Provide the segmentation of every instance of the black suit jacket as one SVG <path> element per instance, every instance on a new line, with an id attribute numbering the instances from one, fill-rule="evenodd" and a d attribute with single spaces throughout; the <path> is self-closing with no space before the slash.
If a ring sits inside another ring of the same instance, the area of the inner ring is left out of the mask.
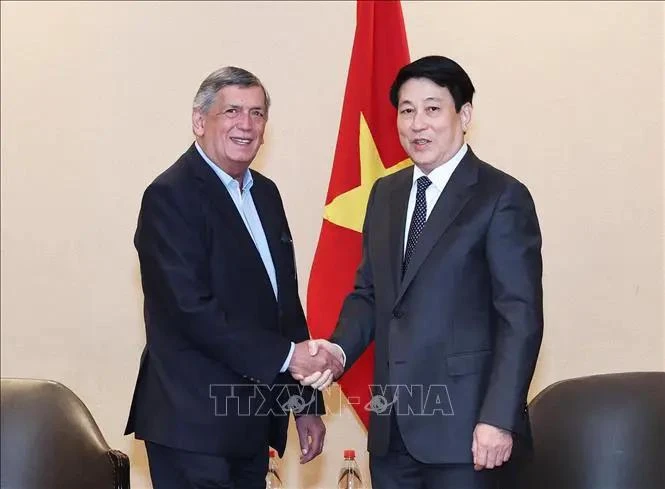
<path id="1" fill-rule="evenodd" d="M 269 444 L 283 454 L 289 415 L 279 408 L 288 403 L 289 395 L 298 394 L 308 403 L 302 413 L 323 413 L 323 400 L 310 389 L 299 388 L 288 373 L 278 374 L 290 349 L 290 341 L 299 342 L 309 338 L 304 315 L 299 299 L 292 241 L 279 192 L 272 181 L 252 170 L 254 182 L 251 193 L 265 232 L 276 272 L 279 300 L 277 301 L 261 258 L 228 192 L 193 145 L 147 188 L 144 194 L 135 237 L 135 245 L 139 256 L 145 303 L 146 346 L 143 352 L 126 434 L 134 432 L 138 438 L 180 449 L 231 456 L 253 455 Z"/>
<path id="2" fill-rule="evenodd" d="M 403 279 L 401 275 L 407 203 L 412 182 L 413 167 L 376 181 L 369 199 L 363 233 L 363 257 L 357 273 L 354 291 L 345 300 L 337 327 L 331 340 L 343 346 L 349 367 L 374 338 L 376 344 L 374 384 L 395 386 L 390 393 L 397 391 L 397 402 L 384 410 L 372 409 L 368 441 L 370 452 L 381 455 L 388 450 L 390 428 L 389 409 L 397 409 L 397 422 L 405 444 L 412 456 L 425 463 L 471 463 L 472 432 L 477 422 L 491 423 L 529 439 L 526 398 L 540 346 L 543 327 L 541 237 L 534 204 L 526 187 L 510 176 L 479 160 L 469 148 L 430 214 Z M 383 395 L 380 386 L 373 391 Z"/>

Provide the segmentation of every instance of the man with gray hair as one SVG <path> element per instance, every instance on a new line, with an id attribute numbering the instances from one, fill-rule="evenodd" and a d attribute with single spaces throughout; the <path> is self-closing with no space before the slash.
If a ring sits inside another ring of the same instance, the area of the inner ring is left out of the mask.
<path id="1" fill-rule="evenodd" d="M 175 163 L 155 179 L 144 192 L 134 243 L 138 252 L 143 287 L 146 340 L 126 431 L 145 441 L 154 489 L 217 488 L 264 489 L 269 444 L 283 454 L 290 410 L 294 411 L 302 451 L 301 464 L 321 453 L 325 428 L 319 416 L 325 412 L 321 396 L 313 389 L 301 387 L 293 378 L 330 368 L 341 374 L 342 365 L 326 351 L 312 358 L 307 350 L 308 332 L 298 292 L 293 243 L 280 195 L 274 182 L 249 168 L 262 143 L 271 100 L 259 79 L 242 68 L 224 67 L 210 74 L 201 85 L 194 100 L 192 118 L 195 141 Z"/>

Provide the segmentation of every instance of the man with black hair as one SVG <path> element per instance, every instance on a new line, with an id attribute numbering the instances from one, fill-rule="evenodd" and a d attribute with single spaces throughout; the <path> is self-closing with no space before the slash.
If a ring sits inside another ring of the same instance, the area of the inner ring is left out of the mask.
<path id="1" fill-rule="evenodd" d="M 516 179 L 479 159 L 464 140 L 471 121 L 474 87 L 467 73 L 453 60 L 440 56 L 427 56 L 401 68 L 391 88 L 389 98 L 397 110 L 397 128 L 402 145 L 415 165 L 377 181 L 370 194 L 363 231 L 363 254 L 353 290 L 344 302 L 337 327 L 329 341 L 317 340 L 311 354 L 322 348 L 337 355 L 348 369 L 374 339 L 376 344 L 375 369 L 368 444 L 373 486 L 382 489 L 481 489 L 497 487 L 498 469 L 511 458 L 514 439 L 531 440 L 525 400 L 541 343 L 543 326 L 541 236 L 534 204 L 527 188 Z M 336 374 L 323 370 L 303 379 L 302 383 L 324 389 Z"/>

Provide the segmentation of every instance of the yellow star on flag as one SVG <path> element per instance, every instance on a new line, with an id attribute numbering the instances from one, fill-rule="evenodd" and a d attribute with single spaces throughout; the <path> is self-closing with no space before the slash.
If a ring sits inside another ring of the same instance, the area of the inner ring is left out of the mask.
<path id="1" fill-rule="evenodd" d="M 368 125 L 362 113 L 360 113 L 359 144 L 359 150 L 361 177 L 361 185 L 335 197 L 324 209 L 324 219 L 339 226 L 347 228 L 361 233 L 365 217 L 367 202 L 374 183 L 378 178 L 389 175 L 409 166 L 413 162 L 408 158 L 388 168 L 384 167 Z"/>

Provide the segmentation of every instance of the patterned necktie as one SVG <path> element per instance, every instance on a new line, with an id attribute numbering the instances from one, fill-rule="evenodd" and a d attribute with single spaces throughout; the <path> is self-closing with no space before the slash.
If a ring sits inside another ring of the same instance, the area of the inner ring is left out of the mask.
<path id="1" fill-rule="evenodd" d="M 402 275 L 403 277 L 407 269 L 416 245 L 426 223 L 427 213 L 426 191 L 432 182 L 428 177 L 422 176 L 417 179 L 417 188 L 416 201 L 410 225 L 404 259 L 402 269 Z"/>

